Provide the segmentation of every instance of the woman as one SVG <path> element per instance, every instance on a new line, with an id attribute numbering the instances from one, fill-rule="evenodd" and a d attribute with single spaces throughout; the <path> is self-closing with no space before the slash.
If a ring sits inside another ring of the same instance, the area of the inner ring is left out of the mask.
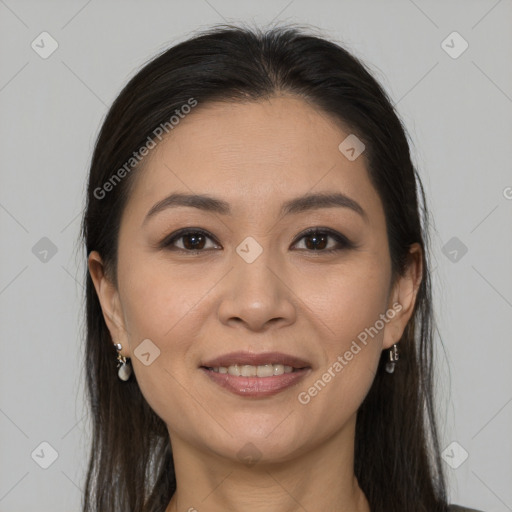
<path id="1" fill-rule="evenodd" d="M 292 26 L 265 31 L 219 25 L 165 51 L 136 74 L 117 97 L 101 129 L 92 159 L 83 232 L 88 257 L 87 294 L 87 383 L 93 418 L 93 438 L 83 511 L 213 511 L 240 510 L 368 512 L 465 510 L 448 505 L 432 396 L 433 319 L 428 257 L 428 218 L 421 182 L 412 164 L 405 132 L 386 94 L 362 63 L 340 46 Z"/>

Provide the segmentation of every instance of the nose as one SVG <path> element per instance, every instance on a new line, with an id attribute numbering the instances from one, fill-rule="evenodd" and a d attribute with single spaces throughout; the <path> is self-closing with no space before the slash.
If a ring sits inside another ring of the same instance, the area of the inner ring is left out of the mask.
<path id="1" fill-rule="evenodd" d="M 256 332 L 262 332 L 274 326 L 284 326 L 292 324 L 296 319 L 296 298 L 293 293 L 291 283 L 287 281 L 286 273 L 271 256 L 271 251 L 267 249 L 262 252 L 258 258 L 250 263 L 235 253 L 233 257 L 233 267 L 225 279 L 223 293 L 218 310 L 218 316 L 221 322 L 227 325 L 243 324 L 246 328 Z"/>

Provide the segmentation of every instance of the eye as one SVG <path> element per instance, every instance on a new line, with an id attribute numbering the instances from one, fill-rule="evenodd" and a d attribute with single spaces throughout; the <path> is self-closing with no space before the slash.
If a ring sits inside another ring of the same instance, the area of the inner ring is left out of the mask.
<path id="1" fill-rule="evenodd" d="M 327 228 L 311 228 L 301 234 L 298 240 L 300 241 L 305 240 L 305 249 L 309 251 L 329 253 L 354 247 L 354 245 L 343 235 L 337 232 Z M 335 242 L 329 246 L 328 242 L 329 238 Z"/>
<path id="2" fill-rule="evenodd" d="M 176 249 L 189 252 L 195 251 L 200 252 L 205 249 L 206 241 L 214 239 L 212 236 L 203 230 L 194 228 L 186 228 L 172 234 L 162 242 L 161 246 L 171 250 Z M 181 247 L 174 244 L 181 239 Z"/>

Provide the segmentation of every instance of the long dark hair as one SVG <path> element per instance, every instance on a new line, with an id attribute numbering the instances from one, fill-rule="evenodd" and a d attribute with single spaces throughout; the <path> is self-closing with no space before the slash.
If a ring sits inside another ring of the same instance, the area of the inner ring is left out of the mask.
<path id="1" fill-rule="evenodd" d="M 423 186 L 411 159 L 406 132 L 388 96 L 363 63 L 344 48 L 296 24 L 263 29 L 218 24 L 166 50 L 143 67 L 121 91 L 106 116 L 93 152 L 82 231 L 87 253 L 99 251 L 111 280 L 116 284 L 117 243 L 120 221 L 136 172 L 143 172 L 144 160 L 126 165 L 137 150 L 155 138 L 155 129 L 168 122 L 193 99 L 199 105 L 214 101 L 253 101 L 281 93 L 298 95 L 344 125 L 364 143 L 369 176 L 384 205 L 393 277 L 403 275 L 410 245 L 416 242 L 423 247 L 423 275 L 413 314 L 399 343 L 401 357 L 393 375 L 382 370 L 384 355 L 372 386 L 357 414 L 355 446 L 355 473 L 373 512 L 446 512 L 446 490 L 436 424 L 433 385 L 433 318 L 429 261 L 429 219 Z M 173 459 L 166 425 L 146 403 L 135 378 L 123 383 L 116 374 L 116 353 L 90 276 L 86 275 L 86 333 L 85 356 L 87 388 L 92 415 L 92 442 L 82 512 L 164 512 L 176 488 Z"/>

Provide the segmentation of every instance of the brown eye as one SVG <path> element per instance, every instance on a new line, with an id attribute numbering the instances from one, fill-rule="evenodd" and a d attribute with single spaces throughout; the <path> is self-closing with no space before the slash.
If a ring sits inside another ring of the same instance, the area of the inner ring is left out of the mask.
<path id="1" fill-rule="evenodd" d="M 173 234 L 162 243 L 162 246 L 171 250 L 176 249 L 189 252 L 196 251 L 202 252 L 205 248 L 209 249 L 213 247 L 205 247 L 208 240 L 212 240 L 212 237 L 202 230 L 197 230 L 187 229 L 185 230 L 181 230 Z M 177 244 L 181 239 L 181 244 Z"/>
<path id="2" fill-rule="evenodd" d="M 331 238 L 329 235 L 315 233 L 317 234 L 308 235 L 304 238 L 306 241 L 306 245 L 305 243 L 307 249 L 316 250 L 325 249 L 328 244 L 328 239 Z"/>
<path id="3" fill-rule="evenodd" d="M 312 228 L 301 235 L 298 241 L 305 240 L 304 244 L 307 251 L 313 251 L 330 253 L 331 252 L 353 247 L 353 244 L 341 234 L 335 231 L 328 229 Z M 329 239 L 333 240 L 335 243 L 329 243 Z"/>
<path id="4" fill-rule="evenodd" d="M 206 239 L 204 235 L 200 233 L 188 233 L 180 237 L 183 241 L 184 248 L 191 250 L 203 249 L 205 244 Z"/>

